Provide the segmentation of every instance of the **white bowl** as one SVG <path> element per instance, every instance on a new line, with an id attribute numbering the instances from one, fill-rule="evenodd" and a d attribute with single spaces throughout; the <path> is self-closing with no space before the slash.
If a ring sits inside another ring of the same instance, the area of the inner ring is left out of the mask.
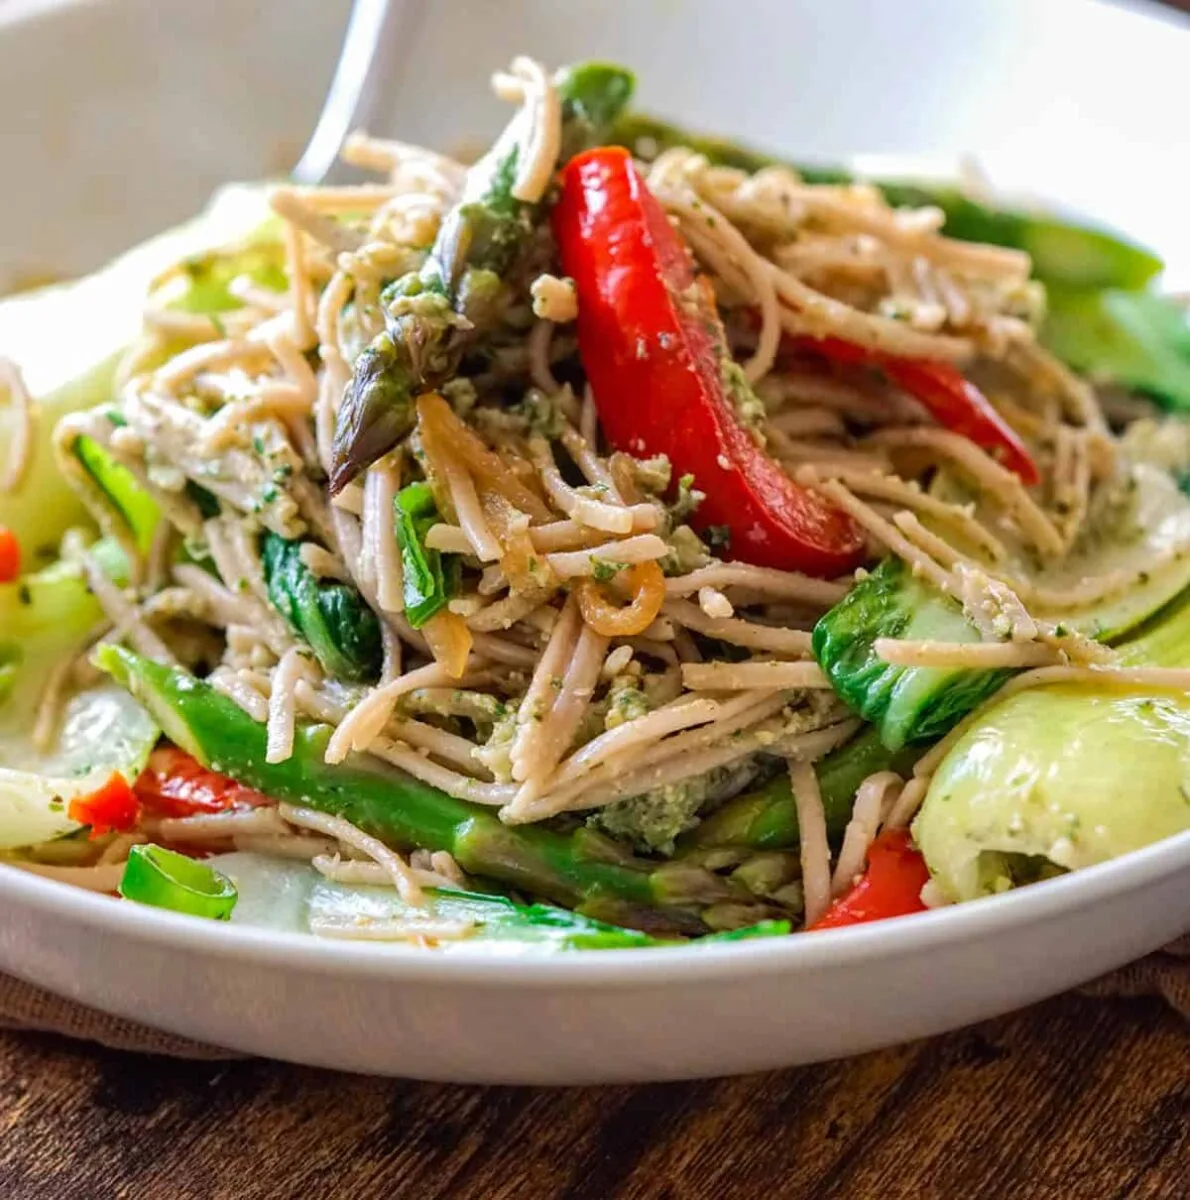
<path id="1" fill-rule="evenodd" d="M 769 1068 L 848 1054 L 953 1028 L 1057 993 L 1143 954 L 1190 929 L 1190 832 L 1114 862 L 983 902 L 858 929 L 733 945 L 536 957 L 432 953 L 227 927 L 106 899 L 0 867 L 0 969 L 111 1012 L 237 1050 L 343 1069 L 459 1081 L 547 1083 L 672 1079 Z M 1172 25 L 1078 0 L 870 0 L 754 0 L 745 8 L 728 0 L 486 3 L 437 3 L 410 27 L 410 65 L 395 89 L 393 130 L 440 143 L 499 120 L 483 96 L 486 71 L 522 47 L 553 61 L 594 54 L 623 58 L 642 71 L 645 103 L 694 123 L 824 159 L 876 150 L 950 158 L 975 149 L 994 179 L 1016 189 L 1056 196 L 1154 243 L 1170 259 L 1173 279 L 1190 279 L 1184 220 L 1187 37 Z M 0 8 L 0 108 L 5 159 L 0 228 L 20 234 L 0 249 L 0 283 L 28 270 L 80 270 L 193 209 L 221 177 L 268 173 L 300 147 L 333 62 L 345 0 L 301 7 L 286 4 L 144 0 L 58 5 L 10 0 Z"/>

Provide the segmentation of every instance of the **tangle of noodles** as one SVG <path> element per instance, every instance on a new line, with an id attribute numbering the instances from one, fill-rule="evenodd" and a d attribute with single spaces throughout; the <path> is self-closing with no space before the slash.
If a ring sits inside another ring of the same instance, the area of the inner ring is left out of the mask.
<path id="1" fill-rule="evenodd" d="M 781 888 L 748 891 L 760 854 L 732 846 L 730 874 L 708 867 L 726 925 L 782 913 L 812 923 L 862 874 L 875 837 L 912 821 L 940 761 L 987 708 L 971 713 L 921 757 L 910 779 L 878 768 L 858 785 L 832 872 L 823 789 L 813 764 L 859 730 L 815 658 L 814 627 L 867 573 L 826 580 L 733 559 L 698 521 L 699 479 L 680 479 L 673 463 L 609 446 L 576 343 L 584 334 L 584 296 L 565 272 L 547 223 L 569 118 L 557 78 L 523 56 L 493 80 L 498 95 L 518 107 L 507 134 L 509 202 L 521 206 L 529 248 L 488 297 L 482 271 L 467 276 L 468 303 L 494 303 L 499 316 L 476 331 L 475 310 L 391 286 L 418 273 L 460 199 L 472 201 L 467 166 L 438 152 L 353 133 L 343 158 L 381 177 L 352 187 L 275 186 L 268 194 L 277 232 L 261 243 L 285 277 L 267 282 L 227 248 L 229 308 L 216 318 L 178 306 L 160 281 L 145 304 L 144 334 L 121 363 L 116 404 L 63 419 L 52 440 L 62 470 L 129 564 L 116 579 L 80 533 L 63 542 L 63 558 L 83 579 L 103 619 L 39 684 L 32 740 L 50 748 L 73 690 L 98 676 L 85 654 L 96 642 L 124 642 L 156 662 L 194 671 L 264 728 L 269 765 L 289 761 L 306 721 L 330 725 L 326 764 L 366 755 L 514 825 L 552 820 L 567 833 L 590 821 L 589 853 L 613 863 L 634 853 L 661 861 L 705 815 L 787 768 L 800 832 L 800 883 L 791 850 Z M 868 541 L 870 566 L 887 552 L 967 616 L 973 640 L 922 639 L 910 631 L 873 640 L 873 662 L 907 670 L 1016 672 L 987 703 L 1055 681 L 1164 691 L 1190 688 L 1190 671 L 1120 665 L 1113 651 L 1051 618 L 1079 613 L 1178 563 L 1190 546 L 1172 540 L 1100 574 L 1078 571 L 1080 551 L 1117 500 L 1127 461 L 1091 388 L 1050 355 L 1035 337 L 1041 307 L 1025 253 L 948 238 L 937 209 L 892 209 L 875 187 L 810 185 L 786 167 L 746 173 L 677 147 L 641 170 L 690 250 L 722 317 L 731 377 L 756 386 L 745 430 L 800 484 L 851 517 Z M 150 837 L 195 850 L 237 848 L 300 860 L 340 884 L 391 887 L 416 906 L 426 889 L 470 886 L 450 854 L 397 848 L 307 803 L 185 816 L 154 814 L 70 864 L 30 859 L 23 868 L 111 892 L 130 847 Z M 959 365 L 1028 445 L 1042 479 L 1030 487 L 983 447 L 938 423 L 888 376 L 799 351 L 802 338 L 844 340 L 875 354 Z M 402 437 L 333 497 L 328 486 L 338 420 L 366 345 L 404 336 L 424 384 L 411 389 Z M 0 469 L 0 501 L 29 487 L 41 414 L 14 363 L 0 357 L 0 410 L 7 447 Z M 161 523 L 141 540 L 75 449 L 86 436 L 157 504 Z M 281 612 L 268 539 L 293 541 L 307 610 Z M 376 660 L 348 673 L 319 636 L 343 611 Z M 461 937 L 472 926 L 424 919 L 405 928 L 324 929 L 331 936 Z M 412 536 L 398 501 L 411 483 L 437 510 Z M 445 321 L 447 351 L 424 333 L 430 318 Z M 420 591 L 429 580 L 443 592 L 431 614 Z"/>

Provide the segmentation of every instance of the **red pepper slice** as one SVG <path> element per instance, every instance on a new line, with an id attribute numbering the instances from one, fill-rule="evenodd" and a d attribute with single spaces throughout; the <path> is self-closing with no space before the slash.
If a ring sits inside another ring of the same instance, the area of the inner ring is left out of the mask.
<path id="1" fill-rule="evenodd" d="M 863 537 L 851 520 L 816 494 L 795 484 L 781 467 L 756 444 L 734 413 L 723 374 L 730 362 L 722 326 L 708 285 L 696 277 L 692 255 L 639 175 L 627 150 L 601 147 L 574 157 L 563 170 L 561 196 L 552 217 L 565 272 L 576 281 L 579 303 L 578 328 L 580 352 L 606 434 L 614 448 L 636 455 L 667 454 L 677 477 L 691 472 L 706 497 L 696 513 L 698 527 L 727 526 L 731 556 L 756 564 L 829 576 L 851 569 L 863 559 Z"/>
<path id="2" fill-rule="evenodd" d="M 924 911 L 926 906 L 921 899 L 921 891 L 930 878 L 923 856 L 913 845 L 907 830 L 889 830 L 878 836 L 869 849 L 867 870 L 852 889 L 833 903 L 824 915 L 810 927 L 811 931 L 845 927 Z"/>
<path id="3" fill-rule="evenodd" d="M 216 813 L 235 808 L 255 807 L 272 803 L 267 797 L 224 776 L 205 768 L 192 756 L 173 746 L 162 746 L 153 751 L 144 770 L 134 785 L 135 794 L 153 812 L 166 817 L 184 817 L 204 813 Z"/>
<path id="4" fill-rule="evenodd" d="M 21 550 L 19 542 L 15 534 L 8 527 L 0 526 L 0 584 L 14 582 L 21 576 Z"/>
<path id="5" fill-rule="evenodd" d="M 135 795 L 122 774 L 114 772 L 104 785 L 91 793 L 73 798 L 68 807 L 68 816 L 79 824 L 90 826 L 92 839 L 110 832 L 129 832 L 135 828 L 139 820 L 140 808 Z"/>
<path id="6" fill-rule="evenodd" d="M 833 337 L 818 339 L 805 337 L 794 340 L 798 348 L 817 353 L 834 362 L 878 367 L 895 384 L 921 403 L 940 424 L 985 449 L 1019 477 L 1026 486 L 1034 486 L 1041 480 L 1038 468 L 1027 447 L 977 387 L 965 378 L 955 366 L 945 362 L 902 358 L 885 354 Z"/>

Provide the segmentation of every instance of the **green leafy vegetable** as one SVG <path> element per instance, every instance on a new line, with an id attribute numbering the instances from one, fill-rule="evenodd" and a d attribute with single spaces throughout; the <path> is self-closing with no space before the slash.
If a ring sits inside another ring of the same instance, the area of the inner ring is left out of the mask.
<path id="1" fill-rule="evenodd" d="M 221 511 L 220 501 L 212 492 L 193 481 L 187 479 L 184 490 L 186 495 L 197 507 L 200 515 L 204 521 L 219 516 Z"/>
<path id="2" fill-rule="evenodd" d="M 1020 692 L 991 708 L 959 738 L 935 773 L 912 832 L 940 889 L 952 900 L 968 899 L 1059 870 L 1081 869 L 1190 829 L 1190 699 L 1177 691 L 1103 685 L 1052 685 Z M 1188 594 L 1119 651 L 1124 666 L 1190 667 L 1190 598 Z"/>
<path id="3" fill-rule="evenodd" d="M 383 655 L 381 630 L 376 615 L 354 586 L 340 581 L 316 577 L 301 560 L 301 543 L 267 531 L 262 537 L 261 556 L 270 601 L 297 635 L 309 645 L 325 671 L 335 678 L 352 681 L 372 680 L 378 677 Z"/>
<path id="4" fill-rule="evenodd" d="M 456 589 L 455 571 L 444 569 L 442 554 L 425 546 L 426 532 L 440 520 L 429 483 L 417 482 L 406 486 L 397 493 L 394 503 L 397 540 L 401 551 L 404 585 L 405 614 L 413 628 L 420 628 L 436 613 L 443 609 Z M 457 564 L 457 559 L 451 556 L 451 561 Z"/>
<path id="5" fill-rule="evenodd" d="M 1092 291 L 1054 288 L 1050 291 L 1046 322 L 1041 337 L 1052 353 L 1099 383 L 1114 385 L 1147 394 L 1170 412 L 1190 413 L 1190 320 L 1184 307 L 1157 295 L 1116 290 Z"/>
<path id="6" fill-rule="evenodd" d="M 886 663 L 876 654 L 875 643 L 882 638 L 926 639 L 947 642 L 979 643 L 981 636 L 964 615 L 958 602 L 941 594 L 924 581 L 917 579 L 899 559 L 886 559 L 818 622 L 813 633 L 813 653 L 838 694 L 855 712 L 878 728 L 882 742 L 893 751 L 913 742 L 937 738 L 1003 684 L 1007 671 L 972 671 L 967 669 L 903 667 Z"/>
<path id="7" fill-rule="evenodd" d="M 897 666 L 883 662 L 874 647 L 880 637 L 974 643 L 982 639 L 957 602 L 915 576 L 897 559 L 883 562 L 819 620 L 813 634 L 813 652 L 839 695 L 851 708 L 878 728 L 881 739 L 891 750 L 940 737 L 1002 684 L 1010 672 Z M 1015 568 L 1033 582 L 1059 592 L 1077 587 L 1084 578 L 1119 576 L 1134 579 L 1130 585 L 1092 605 L 1059 614 L 1068 629 L 1110 644 L 1120 639 L 1190 585 L 1190 554 L 1168 556 L 1168 548 L 1190 542 L 1190 505 L 1167 470 L 1145 463 L 1133 463 L 1118 487 L 1119 512 L 1088 525 L 1079 546 L 1066 560 L 1038 572 L 1021 563 Z M 1164 557 L 1165 565 L 1153 570 L 1152 561 Z"/>

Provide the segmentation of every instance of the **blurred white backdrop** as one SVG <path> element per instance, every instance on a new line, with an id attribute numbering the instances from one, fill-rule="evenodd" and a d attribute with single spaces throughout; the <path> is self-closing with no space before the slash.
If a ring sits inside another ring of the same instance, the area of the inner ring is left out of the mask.
<path id="1" fill-rule="evenodd" d="M 485 83 L 491 70 L 523 49 L 553 63 L 590 55 L 624 59 L 641 73 L 641 104 L 655 111 L 813 160 L 879 152 L 954 160 L 971 153 L 1002 187 L 1052 198 L 1124 227 L 1165 252 L 1179 287 L 1190 283 L 1190 241 L 1185 214 L 1186 183 L 1190 182 L 1190 36 L 1185 19 L 1144 4 L 1142 16 L 1099 0 L 395 0 L 409 7 L 408 40 L 382 131 L 439 145 L 496 128 L 502 116 Z M 19 245 L 0 245 L 0 282 L 15 269 L 89 266 L 131 239 L 187 214 L 222 179 L 274 173 L 292 163 L 314 119 L 337 52 L 348 0 L 204 0 L 0 0 L 0 126 L 4 155 L 0 229 L 20 229 Z"/>

